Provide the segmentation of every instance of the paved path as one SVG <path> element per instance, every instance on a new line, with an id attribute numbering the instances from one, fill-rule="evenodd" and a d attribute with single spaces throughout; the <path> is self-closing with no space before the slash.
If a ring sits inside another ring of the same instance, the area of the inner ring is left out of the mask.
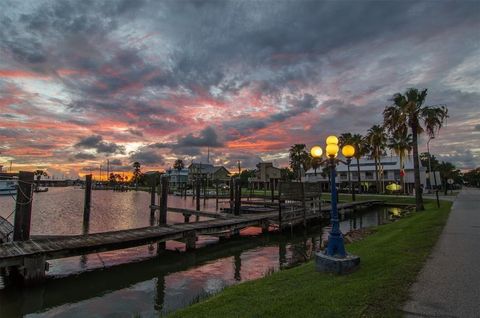
<path id="1" fill-rule="evenodd" d="M 447 223 L 433 251 L 420 274 L 418 280 L 412 287 L 410 291 L 410 300 L 403 308 L 406 317 L 480 317 L 480 189 L 463 189 L 454 203 Z"/>

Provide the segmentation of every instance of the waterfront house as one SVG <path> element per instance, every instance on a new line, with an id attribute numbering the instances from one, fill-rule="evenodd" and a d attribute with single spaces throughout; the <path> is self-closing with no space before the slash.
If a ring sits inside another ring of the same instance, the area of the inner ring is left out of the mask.
<path id="1" fill-rule="evenodd" d="M 228 183 L 230 178 L 230 173 L 225 167 L 221 166 L 214 166 L 211 164 L 196 163 L 192 163 L 188 168 L 188 180 L 191 181 L 196 178 L 206 179 L 210 182 L 214 180 L 219 181 L 222 183 Z"/>
<path id="2" fill-rule="evenodd" d="M 380 188 L 383 189 L 389 184 L 393 183 L 400 184 L 400 165 L 399 158 L 395 156 L 386 156 L 381 158 L 379 168 L 379 174 Z M 362 158 L 359 162 L 360 168 L 361 186 L 363 192 L 376 192 L 375 163 L 373 159 L 367 158 Z M 405 188 L 407 193 L 413 193 L 414 185 L 414 163 L 412 157 L 410 156 L 405 159 L 404 166 L 404 176 Z M 303 180 L 307 182 L 320 182 L 324 184 L 323 188 L 328 190 L 329 176 L 322 174 L 322 169 L 320 166 L 315 174 L 314 169 L 309 169 L 306 174 Z M 348 169 L 347 165 L 340 163 L 337 167 L 337 172 L 336 183 L 340 190 L 348 190 Z M 350 175 L 353 185 L 358 193 L 358 186 L 357 182 L 358 178 L 357 161 L 353 159 L 350 165 Z M 426 168 L 420 165 L 420 183 L 426 189 Z M 437 177 L 437 184 L 440 185 L 440 181 Z M 435 176 L 440 176 L 437 172 Z"/>
<path id="3" fill-rule="evenodd" d="M 185 168 L 184 168 L 180 170 L 172 168 L 170 168 L 166 170 L 166 174 L 169 178 L 169 186 L 171 189 L 175 188 L 175 189 L 188 182 L 189 173 L 189 169 Z"/>
<path id="4" fill-rule="evenodd" d="M 257 168 L 255 172 L 255 177 L 249 180 L 253 189 L 264 189 L 266 186 L 266 189 L 270 189 L 270 183 L 273 182 L 274 189 L 277 189 L 278 184 L 281 178 L 281 169 L 274 167 L 272 162 L 261 162 L 257 164 Z"/>

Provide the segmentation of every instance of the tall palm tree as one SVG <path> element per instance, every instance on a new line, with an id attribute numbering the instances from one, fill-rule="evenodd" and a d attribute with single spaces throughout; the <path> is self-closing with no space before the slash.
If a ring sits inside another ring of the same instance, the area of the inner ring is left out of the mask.
<path id="1" fill-rule="evenodd" d="M 309 153 L 307 152 L 305 144 L 294 144 L 289 150 L 290 162 L 290 166 L 299 180 L 301 180 L 301 169 L 302 165 L 306 172 L 310 165 L 310 161 L 311 157 Z"/>
<path id="2" fill-rule="evenodd" d="M 399 131 L 395 131 L 389 139 L 387 146 L 399 157 L 399 164 L 401 173 L 400 174 L 400 183 L 402 186 L 404 194 L 405 192 L 404 179 L 404 175 L 402 172 L 404 168 L 404 164 L 407 154 L 409 155 L 412 150 L 412 135 L 405 132 Z"/>
<path id="3" fill-rule="evenodd" d="M 139 162 L 134 162 L 133 164 L 134 172 L 133 170 L 133 175 L 135 182 L 135 188 L 137 192 L 138 190 L 138 183 L 141 173 L 141 169 L 140 171 L 141 165 Z"/>
<path id="4" fill-rule="evenodd" d="M 354 134 L 351 139 L 351 143 L 355 148 L 355 154 L 354 156 L 356 160 L 357 164 L 357 173 L 358 185 L 359 193 L 363 192 L 362 191 L 361 180 L 360 169 L 360 165 L 359 161 L 361 157 L 365 156 L 369 151 L 368 143 L 366 141 L 364 137 L 360 134 Z"/>
<path id="5" fill-rule="evenodd" d="M 412 135 L 414 168 L 416 207 L 416 211 L 424 210 L 423 202 L 420 185 L 419 155 L 418 150 L 418 135 L 425 131 L 433 138 L 436 134 L 448 117 L 448 109 L 444 106 L 423 106 L 427 95 L 427 89 L 421 90 L 414 88 L 409 88 L 403 95 L 399 93 L 394 94 L 392 98 L 393 104 L 386 107 L 383 113 L 384 117 L 384 125 L 389 132 L 401 131 L 405 133 L 410 131 Z M 420 124 L 422 120 L 424 127 Z"/>
<path id="6" fill-rule="evenodd" d="M 40 180 L 42 176 L 48 176 L 47 172 L 43 170 L 42 170 L 38 169 L 40 170 L 35 170 L 34 172 L 34 176 L 36 176 L 36 188 L 40 187 L 39 186 Z"/>
<path id="7" fill-rule="evenodd" d="M 339 137 L 339 146 L 342 147 L 348 144 L 349 145 L 353 145 L 353 135 L 350 133 L 342 133 Z M 352 200 L 355 201 L 355 193 L 353 189 L 350 189 L 352 193 Z M 350 167 L 348 167 L 348 171 L 349 175 L 348 174 L 349 181 L 351 180 L 350 171 Z M 352 185 L 350 182 L 349 187 L 352 187 Z"/>
<path id="8" fill-rule="evenodd" d="M 379 171 L 380 161 L 381 157 L 384 153 L 387 140 L 387 135 L 383 126 L 379 125 L 373 125 L 368 131 L 365 139 L 368 143 L 370 151 L 370 156 L 374 159 L 375 163 L 375 167 L 376 187 L 378 193 L 380 189 Z"/>

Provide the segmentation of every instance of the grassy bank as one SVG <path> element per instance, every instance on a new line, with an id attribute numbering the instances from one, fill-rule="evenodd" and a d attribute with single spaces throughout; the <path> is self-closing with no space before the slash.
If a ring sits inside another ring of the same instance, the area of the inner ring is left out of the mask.
<path id="1" fill-rule="evenodd" d="M 361 241 L 348 245 L 347 251 L 361 256 L 361 267 L 358 271 L 347 276 L 338 276 L 315 272 L 313 261 L 291 269 L 275 273 L 265 278 L 240 284 L 228 288 L 222 292 L 204 301 L 172 314 L 172 317 L 379 317 L 389 317 L 402 316 L 398 309 L 408 296 L 408 288 L 417 275 L 436 241 L 447 219 L 452 204 L 444 201 L 438 210 L 432 202 L 426 201 L 426 212 L 412 214 L 396 222 L 378 227 L 375 233 Z M 404 199 L 402 203 L 409 203 L 409 199 Z"/>

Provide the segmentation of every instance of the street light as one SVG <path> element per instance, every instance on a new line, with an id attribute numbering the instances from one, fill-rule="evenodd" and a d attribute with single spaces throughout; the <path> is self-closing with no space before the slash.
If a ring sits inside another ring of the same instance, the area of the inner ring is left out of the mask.
<path id="1" fill-rule="evenodd" d="M 430 136 L 427 142 L 428 163 L 429 167 L 429 178 L 430 188 L 432 187 L 431 182 L 431 176 L 432 172 L 431 165 L 431 161 L 430 157 L 431 157 L 429 148 L 429 144 L 431 140 L 435 138 L 434 136 Z M 436 195 L 437 207 L 440 207 L 439 201 L 438 190 L 437 185 L 435 172 L 433 173 L 434 179 L 435 191 Z"/>
<path id="2" fill-rule="evenodd" d="M 355 148 L 351 145 L 345 145 L 342 149 L 342 153 L 343 155 L 346 159 L 348 171 L 348 181 L 351 192 L 352 197 L 352 201 L 355 201 L 355 192 L 352 185 L 351 181 L 351 177 L 350 168 L 351 160 L 355 153 Z"/>
<path id="3" fill-rule="evenodd" d="M 346 254 L 344 245 L 343 236 L 339 227 L 339 220 L 337 206 L 337 192 L 335 179 L 336 175 L 336 165 L 340 162 L 347 164 L 348 163 L 336 158 L 339 150 L 338 142 L 338 138 L 334 136 L 329 136 L 326 140 L 327 144 L 325 149 L 327 157 L 325 160 L 321 160 L 323 151 L 320 146 L 314 146 L 311 150 L 311 154 L 315 159 L 320 160 L 320 164 L 327 163 L 330 168 L 331 176 L 331 218 L 332 228 L 329 234 L 328 243 L 325 253 L 328 256 L 336 258 L 345 258 Z M 354 147 L 350 145 L 345 145 L 342 150 L 342 154 L 346 157 L 347 161 L 351 159 L 355 153 Z"/>

